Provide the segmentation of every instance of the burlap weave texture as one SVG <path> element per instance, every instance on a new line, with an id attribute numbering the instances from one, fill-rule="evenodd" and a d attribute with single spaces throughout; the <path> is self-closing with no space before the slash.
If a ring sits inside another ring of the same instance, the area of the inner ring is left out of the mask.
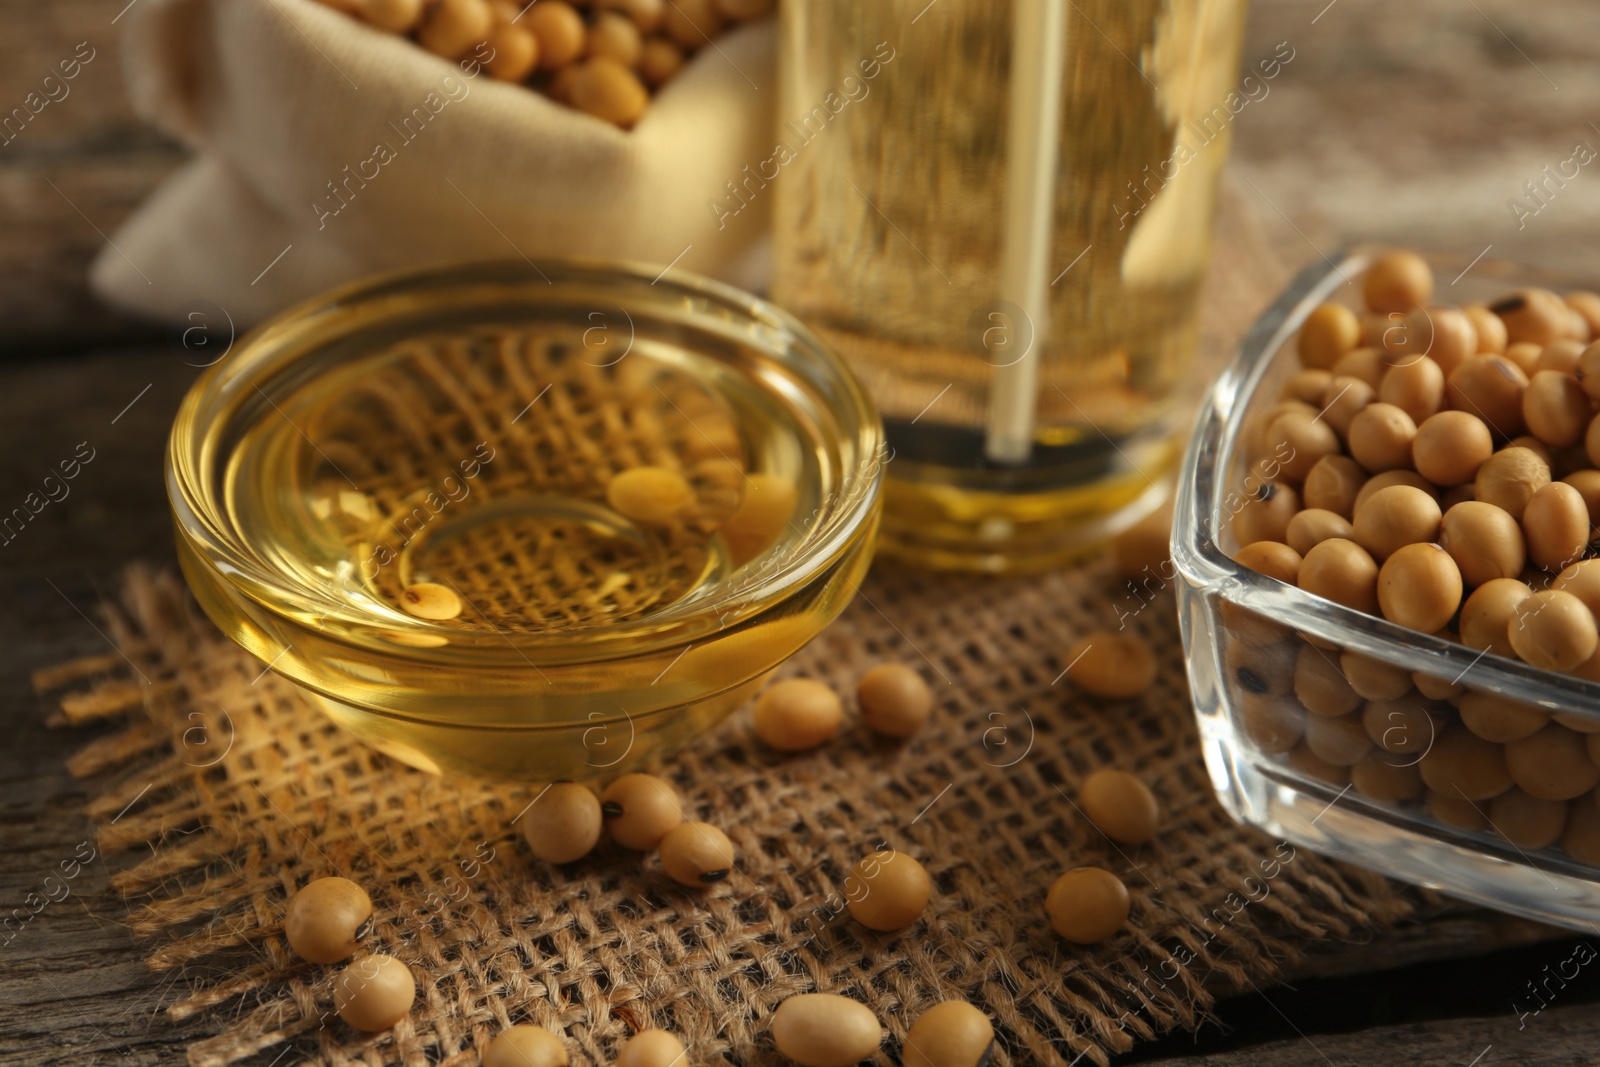
<path id="1" fill-rule="evenodd" d="M 832 745 L 787 759 L 762 749 L 742 714 L 660 768 L 683 790 L 689 815 L 723 826 L 738 849 L 737 874 L 706 891 L 684 889 L 664 877 L 654 859 L 606 845 L 586 860 L 558 869 L 533 861 L 512 825 L 532 791 L 429 777 L 369 751 L 328 725 L 290 686 L 215 632 L 171 574 L 132 571 L 122 603 L 106 610 L 109 632 L 149 681 L 95 706 L 104 712 L 137 701 L 125 730 L 91 744 L 72 769 L 109 778 L 92 808 L 107 852 L 153 843 L 155 854 L 116 876 L 155 970 L 224 964 L 226 980 L 196 980 L 171 1015 L 216 1011 L 221 1032 L 191 1047 L 191 1063 L 219 1066 L 262 1054 L 320 1063 L 468 1063 L 501 1026 L 527 1020 L 566 1031 L 576 1062 L 608 1063 L 629 1033 L 655 1024 L 683 1035 L 695 1063 L 778 1063 L 765 1022 L 785 996 L 819 989 L 865 1001 L 890 1029 L 883 1062 L 897 1062 L 899 1038 L 921 1010 L 947 997 L 972 998 L 996 1019 L 1002 1064 L 1092 1061 L 1173 1026 L 1194 1027 L 1218 988 L 1268 984 L 1307 939 L 1345 936 L 1404 917 L 1412 900 L 1393 886 L 1232 824 L 1211 797 L 1182 680 L 1182 653 L 1169 605 L 1159 599 L 1129 621 L 1159 652 L 1162 681 L 1142 702 L 1102 704 L 1074 691 L 1062 656 L 1077 635 L 1104 623 L 1110 577 L 1102 567 L 1018 580 L 951 578 L 880 569 L 846 613 L 784 670 L 828 679 L 844 692 L 867 665 L 887 657 L 919 665 L 941 698 L 933 725 L 905 746 L 885 745 L 853 721 Z M 421 991 L 411 1018 L 385 1034 L 360 1036 L 331 1015 L 331 968 L 298 962 L 281 936 L 286 897 L 305 879 L 338 871 L 366 885 L 379 910 L 371 943 L 411 964 Z M 843 911 L 843 881 L 853 861 L 885 843 L 924 862 L 937 887 L 924 921 L 897 935 L 871 934 Z M 1135 902 L 1127 932 L 1093 949 L 1070 946 L 1050 933 L 1042 900 L 1056 874 L 1082 864 L 1106 866 L 1126 879 Z M 1162 834 L 1149 846 L 1119 849 L 1091 827 L 1072 801 L 1081 778 L 1105 764 L 1134 770 L 1154 787 L 1166 814 Z"/>

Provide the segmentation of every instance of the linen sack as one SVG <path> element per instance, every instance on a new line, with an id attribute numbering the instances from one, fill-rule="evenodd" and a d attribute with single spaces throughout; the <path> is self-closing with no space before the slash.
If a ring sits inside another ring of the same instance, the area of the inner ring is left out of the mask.
<path id="1" fill-rule="evenodd" d="M 737 216 L 716 208 L 746 166 L 770 154 L 775 92 L 772 19 L 739 27 L 702 49 L 654 99 L 640 122 L 628 132 L 559 104 L 524 86 L 494 81 L 470 56 L 453 63 L 311 0 L 140 0 L 124 14 L 124 64 L 136 112 L 195 150 L 195 156 L 139 207 L 94 262 L 90 279 L 97 292 L 120 307 L 178 320 L 198 301 L 213 301 L 237 324 L 252 323 L 294 302 L 369 273 L 443 261 L 583 255 L 675 265 L 753 289 L 764 286 L 770 196 L 745 190 Z"/>

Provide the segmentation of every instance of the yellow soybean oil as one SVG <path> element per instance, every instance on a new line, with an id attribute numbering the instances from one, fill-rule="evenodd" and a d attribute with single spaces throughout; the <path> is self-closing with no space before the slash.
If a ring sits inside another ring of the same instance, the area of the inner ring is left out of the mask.
<path id="1" fill-rule="evenodd" d="M 339 376 L 270 400 L 277 418 L 264 417 L 235 445 L 227 482 L 233 519 L 301 581 L 340 590 L 349 605 L 405 643 L 448 641 L 451 631 L 555 635 L 641 619 L 718 591 L 752 555 L 772 546 L 794 515 L 801 495 L 815 500 L 817 466 L 790 445 L 799 438 L 784 415 L 759 394 L 743 417 L 687 370 L 640 350 L 615 369 L 594 366 L 578 338 L 535 337 L 488 329 L 476 337 L 418 338 L 347 367 Z M 612 479 L 636 467 L 676 472 L 691 489 L 686 506 L 660 522 L 635 521 L 611 507 L 605 490 Z M 424 620 L 407 613 L 402 593 L 419 582 L 442 585 L 460 598 L 460 612 L 448 620 Z M 752 475 L 750 453 L 759 454 L 764 469 Z M 271 481 L 258 476 L 265 469 L 289 474 Z M 747 546 L 753 523 L 763 536 Z"/>
<path id="2" fill-rule="evenodd" d="M 882 412 L 894 458 L 887 470 L 883 549 L 934 566 L 1001 571 L 1056 566 L 1157 504 L 1180 449 L 1172 435 L 1198 334 L 1200 288 L 1209 255 L 1218 182 L 1237 108 L 1244 0 L 1079 0 L 1066 6 L 1059 130 L 1047 257 L 1048 320 L 1034 323 L 1001 297 L 1013 17 L 1011 3 L 988 0 L 813 0 L 785 6 L 779 145 L 762 178 L 775 171 L 776 273 L 773 298 L 812 326 L 861 375 Z M 1039 370 L 1029 459 L 1005 465 L 984 459 L 991 395 L 998 374 L 1035 348 Z"/>
<path id="3" fill-rule="evenodd" d="M 635 322 L 627 336 L 599 331 L 582 307 L 555 315 L 503 305 L 462 322 L 439 323 L 392 338 L 328 346 L 325 356 L 237 386 L 194 445 L 216 462 L 210 506 L 272 588 L 261 596 L 217 566 L 202 540 L 183 538 L 186 573 L 213 619 L 265 662 L 319 694 L 332 717 L 384 750 L 421 767 L 499 777 L 599 773 L 693 735 L 743 700 L 767 672 L 836 615 L 865 566 L 872 519 L 843 534 L 844 553 L 807 571 L 815 539 L 876 493 L 876 455 L 816 388 L 751 336 Z M 629 517 L 606 492 L 615 478 L 643 469 L 682 489 L 666 510 Z"/>

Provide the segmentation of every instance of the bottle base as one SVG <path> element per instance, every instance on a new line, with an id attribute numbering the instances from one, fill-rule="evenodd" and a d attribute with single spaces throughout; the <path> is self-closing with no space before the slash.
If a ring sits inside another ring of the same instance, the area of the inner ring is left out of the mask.
<path id="1" fill-rule="evenodd" d="M 878 556 L 932 569 L 991 574 L 1025 574 L 1050 570 L 1082 559 L 1159 507 L 1171 494 L 1179 443 L 1169 440 L 1145 450 L 1137 467 L 1091 483 L 1011 492 L 960 485 L 945 468 L 899 461 L 889 464 L 885 481 L 885 509 L 877 547 Z"/>

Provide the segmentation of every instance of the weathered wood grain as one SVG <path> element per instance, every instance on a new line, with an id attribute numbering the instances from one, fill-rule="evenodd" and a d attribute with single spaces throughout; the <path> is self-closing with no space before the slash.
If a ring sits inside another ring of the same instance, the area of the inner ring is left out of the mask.
<path id="1" fill-rule="evenodd" d="M 150 326 L 104 307 L 88 292 L 87 265 L 136 205 L 182 160 L 184 154 L 134 117 L 123 87 L 116 20 L 128 0 L 70 0 L 41 4 L 25 0 L 0 0 L 0 23 L 12 31 L 0 36 L 0 121 L 0 164 L 0 354 L 56 352 L 152 336 Z M 76 77 L 63 79 L 63 62 Z"/>
<path id="2" fill-rule="evenodd" d="M 121 222 L 171 169 L 179 156 L 160 147 L 109 157 L 96 154 L 80 158 L 50 158 L 0 167 L 0 202 L 6 219 L 0 237 L 0 355 L 36 355 L 82 351 L 85 346 L 143 342 L 160 335 L 159 327 L 106 307 L 88 290 L 87 268 Z"/>
<path id="3" fill-rule="evenodd" d="M 1560 164 L 1582 142 L 1600 154 L 1600 65 L 1600 5 L 1566 2 L 1533 4 L 1463 0 L 1333 0 L 1257 0 L 1253 5 L 1248 54 L 1265 53 L 1282 40 L 1296 51 L 1265 97 L 1245 108 L 1237 122 L 1232 172 L 1254 194 L 1264 222 L 1276 239 L 1306 262 L 1348 240 L 1411 243 L 1473 256 L 1492 244 L 1491 256 L 1600 275 L 1591 250 L 1600 234 L 1600 157 L 1548 197 L 1550 204 L 1520 227 L 1506 202 L 1524 195 L 1524 182 L 1542 179 L 1541 168 Z"/>
<path id="4" fill-rule="evenodd" d="M 124 904 L 108 889 L 106 858 L 96 858 L 69 883 L 73 895 L 43 908 L 0 953 L 0 1063 L 158 1064 L 182 1061 L 182 1046 L 198 1028 L 171 1025 L 158 1010 L 174 991 L 151 978 L 120 924 Z M 88 609 L 95 594 L 93 582 L 78 574 L 57 570 L 54 575 L 0 576 L 0 589 L 26 618 L 3 628 L 8 653 L 0 663 L 0 713 L 6 725 L 6 743 L 0 763 L 0 823 L 7 827 L 0 841 L 0 902 L 6 915 L 24 903 L 27 893 L 45 893 L 44 879 L 89 838 L 82 787 L 68 779 L 61 762 L 73 740 L 46 732 L 26 682 L 27 663 L 71 652 L 94 652 L 104 644 L 66 598 Z M 54 580 L 60 594 L 44 580 Z"/>
<path id="5" fill-rule="evenodd" d="M 1600 1042 L 1600 1011 L 1589 1005 L 1562 1006 L 1557 1003 L 1519 1029 L 1516 1015 L 1451 1019 L 1373 1028 L 1352 1033 L 1308 1034 L 1232 1052 L 1138 1061 L 1157 1067 L 1370 1067 L 1374 1065 L 1406 1065 L 1410 1067 L 1474 1067 L 1513 1064 L 1523 1067 L 1591 1067 L 1596 1061 L 1595 1049 Z M 1259 1010 L 1269 1014 L 1274 1010 L 1264 1003 Z"/>
<path id="6" fill-rule="evenodd" d="M 194 370 L 183 365 L 178 348 L 11 366 L 0 380 L 0 510 L 9 510 L 83 440 L 97 452 L 71 483 L 71 495 L 47 506 L 13 541 L 0 547 L 0 649 L 0 914 L 11 914 L 90 837 L 84 788 L 64 770 L 67 756 L 100 730 L 48 731 L 40 701 L 32 694 L 28 676 L 35 668 L 73 656 L 100 653 L 109 646 L 95 628 L 94 605 L 127 561 L 170 553 L 170 535 L 162 504 L 161 453 L 173 411 Z M 71 897 L 47 905 L 0 950 L 0 1063 L 167 1064 L 183 1061 L 183 1046 L 206 1031 L 203 1023 L 172 1025 L 160 1010 L 175 988 L 149 975 L 124 925 L 125 904 L 108 886 L 108 866 L 132 857 L 97 857 L 70 882 Z"/>
<path id="7" fill-rule="evenodd" d="M 1422 917 L 1398 930 L 1351 943 L 1323 942 L 1309 945 L 1305 958 L 1287 968 L 1286 980 L 1338 978 L 1425 962 L 1484 956 L 1497 950 L 1571 936 L 1544 924 L 1459 904 L 1447 904 L 1439 913 Z"/>

